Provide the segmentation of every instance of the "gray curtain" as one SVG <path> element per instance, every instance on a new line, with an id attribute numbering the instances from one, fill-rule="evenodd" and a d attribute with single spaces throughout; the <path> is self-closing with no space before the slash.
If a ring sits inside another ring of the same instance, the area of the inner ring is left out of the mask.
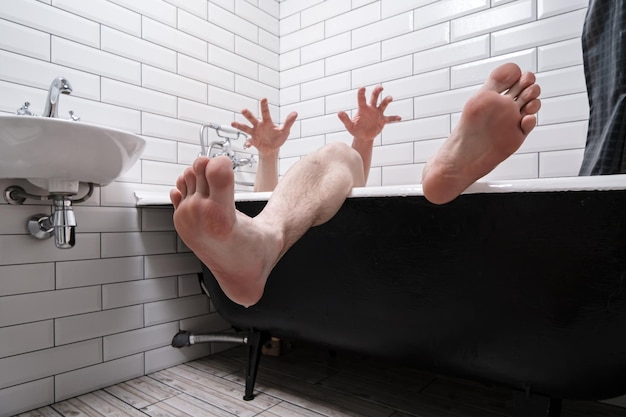
<path id="1" fill-rule="evenodd" d="M 589 127 L 583 161 L 579 175 L 597 175 L 626 173 L 626 162 L 624 156 L 626 137 L 626 0 L 590 0 L 582 36 L 583 58 L 590 109 Z"/>

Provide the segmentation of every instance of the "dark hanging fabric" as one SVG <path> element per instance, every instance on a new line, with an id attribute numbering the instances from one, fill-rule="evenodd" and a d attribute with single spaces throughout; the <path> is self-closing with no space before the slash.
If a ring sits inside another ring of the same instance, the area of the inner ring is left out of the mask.
<path id="1" fill-rule="evenodd" d="M 590 0 L 582 36 L 583 58 L 590 109 L 590 115 L 586 146 L 583 161 L 579 175 L 598 175 L 626 173 L 625 149 L 626 135 L 626 0 Z"/>

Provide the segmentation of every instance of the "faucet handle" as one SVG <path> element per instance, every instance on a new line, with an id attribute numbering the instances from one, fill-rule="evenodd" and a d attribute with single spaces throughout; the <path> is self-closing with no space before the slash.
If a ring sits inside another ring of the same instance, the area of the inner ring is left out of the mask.
<path id="1" fill-rule="evenodd" d="M 72 121 L 80 121 L 80 116 L 77 116 L 74 111 L 70 110 L 69 113 L 69 115 Z"/>
<path id="2" fill-rule="evenodd" d="M 18 115 L 35 116 L 35 114 L 29 110 L 30 102 L 26 101 L 23 106 L 16 111 L 17 116 Z"/>

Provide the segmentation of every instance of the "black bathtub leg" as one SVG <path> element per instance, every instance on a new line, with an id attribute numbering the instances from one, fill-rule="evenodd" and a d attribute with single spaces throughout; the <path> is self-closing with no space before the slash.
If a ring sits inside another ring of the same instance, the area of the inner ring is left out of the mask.
<path id="1" fill-rule="evenodd" d="M 254 399 L 254 387 L 258 369 L 263 344 L 269 339 L 269 335 L 258 330 L 250 329 L 248 333 L 247 348 L 247 358 L 245 380 L 245 394 L 243 398 L 246 402 Z"/>

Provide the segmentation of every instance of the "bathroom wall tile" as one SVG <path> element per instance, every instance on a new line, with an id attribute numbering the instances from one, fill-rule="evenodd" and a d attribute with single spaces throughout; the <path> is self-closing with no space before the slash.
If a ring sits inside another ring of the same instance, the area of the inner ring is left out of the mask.
<path id="1" fill-rule="evenodd" d="M 258 27 L 248 21 L 227 10 L 209 1 L 208 16 L 209 23 L 210 22 L 244 38 L 254 42 L 258 41 L 257 37 L 258 33 Z"/>
<path id="2" fill-rule="evenodd" d="M 0 49 L 11 51 L 20 54 L 47 61 L 50 61 L 50 43 L 51 35 L 47 33 L 18 24 L 3 20 L 0 20 Z"/>
<path id="3" fill-rule="evenodd" d="M 325 32 L 323 22 L 312 26 L 303 28 L 299 30 L 283 36 L 281 36 L 280 49 L 280 53 L 282 54 L 322 40 L 328 37 L 334 36 Z"/>
<path id="4" fill-rule="evenodd" d="M 278 19 L 266 11 L 247 2 L 235 2 L 235 13 L 236 17 L 240 18 L 247 22 L 251 23 L 255 26 L 259 28 L 275 35 L 278 35 Z"/>
<path id="5" fill-rule="evenodd" d="M 579 171 L 582 164 L 584 149 L 561 150 L 552 152 L 541 152 L 539 155 L 539 178 L 568 177 L 573 177 L 578 176 Z"/>
<path id="6" fill-rule="evenodd" d="M 300 139 L 289 139 L 281 149 L 281 158 L 287 158 L 297 156 L 302 156 L 307 155 L 320 148 L 325 144 L 325 139 L 323 135 L 319 135 L 317 136 L 311 136 L 306 138 Z"/>
<path id="7" fill-rule="evenodd" d="M 143 353 L 94 365 L 55 376 L 55 401 L 58 402 L 78 395 L 139 377 L 144 375 L 144 360 Z"/>
<path id="8" fill-rule="evenodd" d="M 451 37 L 452 41 L 457 41 L 511 27 L 516 26 L 536 20 L 536 2 L 533 0 L 521 0 L 506 5 L 485 10 L 457 19 L 451 21 Z"/>
<path id="9" fill-rule="evenodd" d="M 451 113 L 461 111 L 464 104 L 474 93 L 478 87 L 467 87 L 416 97 L 414 100 L 415 118 L 420 118 Z"/>
<path id="10" fill-rule="evenodd" d="M 176 26 L 176 15 L 177 11 L 175 6 L 162 1 L 158 2 L 150 1 L 122 0 L 108 0 L 111 2 L 117 4 L 140 14 L 174 27 Z"/>
<path id="11" fill-rule="evenodd" d="M 0 298 L 0 327 L 25 323 L 78 314 L 93 312 L 101 308 L 101 292 L 99 287 L 88 287 L 57 291 L 51 291 L 19 295 L 8 296 Z"/>
<path id="12" fill-rule="evenodd" d="M 0 236 L 0 265 L 21 264 L 31 263 L 35 260 L 38 262 L 47 262 L 80 259 L 97 258 L 100 253 L 99 234 L 77 233 L 76 237 L 77 245 L 70 251 L 61 251 L 55 247 L 53 240 L 38 241 L 34 241 L 32 236 L 28 235 L 19 236 L 15 235 L 4 235 Z"/>
<path id="13" fill-rule="evenodd" d="M 142 86 L 151 89 L 165 93 L 174 96 L 183 97 L 188 99 L 206 103 L 208 92 L 206 84 L 166 71 L 145 65 L 142 65 Z"/>
<path id="14" fill-rule="evenodd" d="M 300 19 L 302 27 L 307 27 L 348 12 L 352 9 L 350 0 L 336 0 L 332 2 L 325 2 L 319 3 L 301 11 L 300 15 Z"/>
<path id="15" fill-rule="evenodd" d="M 395 0 L 381 0 L 382 15 L 384 18 L 415 9 L 417 9 L 428 4 L 433 3 L 440 0 L 414 0 L 410 2 L 402 2 Z"/>
<path id="16" fill-rule="evenodd" d="M 385 60 L 392 58 L 406 55 L 446 45 L 450 42 L 450 29 L 448 23 L 443 23 L 437 25 L 405 34 L 382 42 L 382 58 Z"/>
<path id="17" fill-rule="evenodd" d="M 457 18 L 475 12 L 489 8 L 489 0 L 443 0 L 422 7 L 414 11 L 414 24 L 416 29 L 432 25 Z"/>
<path id="18" fill-rule="evenodd" d="M 208 9 L 206 0 L 164 0 L 167 2 L 179 8 L 187 11 L 201 18 L 206 19 L 207 17 L 207 11 Z M 183 10 L 179 10 L 179 16 L 182 11 Z"/>
<path id="19" fill-rule="evenodd" d="M 14 415 L 41 407 L 50 404 L 54 402 L 54 377 L 49 377 L 4 389 L 0 389 L 0 404 L 4 405 L 2 411 L 6 416 Z"/>
<path id="20" fill-rule="evenodd" d="M 281 53 L 279 57 L 279 61 L 280 71 L 285 71 L 296 67 L 301 64 L 301 49 L 297 49 L 285 53 Z M 281 81 L 282 83 L 282 76 Z"/>
<path id="21" fill-rule="evenodd" d="M 372 4 L 359 8 L 350 11 L 327 19 L 323 22 L 324 26 L 325 36 L 330 37 L 369 24 L 379 21 L 381 17 L 380 5 L 377 3 L 372 3 Z"/>
<path id="22" fill-rule="evenodd" d="M 336 113 L 341 110 L 346 111 L 349 115 L 356 110 L 357 104 L 356 98 L 358 90 L 350 88 L 347 90 L 338 91 L 332 94 L 328 94 L 324 97 L 326 112 L 327 114 Z M 387 84 L 385 84 L 385 93 L 387 93 L 386 88 Z M 369 93 L 366 90 L 366 95 Z M 297 103 L 292 104 L 297 106 Z"/>
<path id="23" fill-rule="evenodd" d="M 292 14 L 291 16 L 283 18 L 279 21 L 279 30 L 281 37 L 292 33 L 302 28 L 300 21 L 300 13 L 296 14 Z"/>
<path id="24" fill-rule="evenodd" d="M 537 72 L 537 58 L 535 48 L 521 51 L 496 57 L 459 65 L 452 68 L 451 73 L 451 88 L 458 88 L 473 85 L 482 85 L 492 70 L 501 65 L 509 62 L 516 63 L 522 71 L 528 71 Z"/>
<path id="25" fill-rule="evenodd" d="M 104 360 L 106 361 L 135 354 L 170 345 L 172 339 L 179 329 L 178 322 L 167 323 L 143 328 L 103 337 L 103 348 Z"/>
<path id="26" fill-rule="evenodd" d="M 332 76 L 328 76 L 322 79 L 311 81 L 301 84 L 301 100 L 309 100 L 322 97 L 347 90 L 352 88 L 350 84 L 352 78 L 349 72 L 345 72 Z"/>
<path id="27" fill-rule="evenodd" d="M 307 63 L 334 56 L 340 53 L 348 52 L 351 47 L 351 37 L 350 33 L 345 33 L 336 36 L 324 39 L 302 47 L 300 50 L 301 60 L 302 63 Z"/>
<path id="28" fill-rule="evenodd" d="M 384 94 L 388 94 L 392 96 L 394 100 L 389 109 L 397 114 L 397 110 L 392 110 L 401 99 L 410 99 L 428 94 L 443 92 L 450 89 L 450 68 L 443 69 L 389 81 L 384 84 Z"/>
<path id="29" fill-rule="evenodd" d="M 0 358 L 16 355 L 53 347 L 54 345 L 54 328 L 52 319 L 38 322 L 15 326 L 0 328 L 0 339 L 2 342 L 0 345 Z"/>
<path id="30" fill-rule="evenodd" d="M 385 61 L 365 67 L 353 70 L 352 73 L 352 88 L 358 88 L 362 86 L 378 84 L 403 77 L 412 75 L 413 65 L 411 56 L 407 56 Z"/>
<path id="31" fill-rule="evenodd" d="M 263 47 L 278 55 L 276 56 L 277 61 L 280 53 L 280 38 L 276 35 L 260 29 L 259 31 L 258 44 Z"/>
<path id="32" fill-rule="evenodd" d="M 143 183 L 146 184 L 176 185 L 176 179 L 183 172 L 185 168 L 177 164 L 171 164 L 166 162 L 146 161 L 142 161 L 142 173 Z"/>
<path id="33" fill-rule="evenodd" d="M 97 23 L 81 17 L 77 15 L 39 2 L 31 1 L 24 1 L 19 4 L 19 7 L 3 7 L 0 11 L 0 18 L 22 24 L 29 27 L 40 30 L 47 33 L 74 40 L 95 47 L 99 47 L 99 26 Z"/>
<path id="34" fill-rule="evenodd" d="M 96 73 L 121 81 L 139 85 L 141 81 L 141 65 L 137 62 L 87 46 L 56 37 L 52 37 L 52 62 L 58 64 L 83 70 L 87 72 Z"/>
<path id="35" fill-rule="evenodd" d="M 140 183 L 142 180 L 142 174 L 141 167 L 142 163 L 141 159 L 135 162 L 131 168 L 130 168 L 124 173 L 118 177 L 117 177 L 116 181 L 131 182 Z"/>
<path id="36" fill-rule="evenodd" d="M 175 119 L 147 113 L 142 113 L 142 134 L 155 137 L 175 140 L 190 143 L 198 143 L 198 137 L 199 125 L 196 123 L 192 123 Z"/>
<path id="37" fill-rule="evenodd" d="M 215 87 L 209 86 L 209 104 L 213 106 L 220 107 L 223 109 L 227 109 L 239 113 L 243 108 L 254 109 L 258 104 L 258 99 L 245 96 L 241 94 L 232 92 Z M 197 134 L 196 132 L 195 138 Z"/>
<path id="38" fill-rule="evenodd" d="M 32 264 L 0 266 L 0 296 L 20 294 L 43 291 L 50 291 L 55 289 L 55 278 L 54 263 L 37 263 Z M 2 213 L 2 207 L 0 207 L 0 213 Z"/>
<path id="39" fill-rule="evenodd" d="M 0 111 L 1 111 L 13 114 L 27 101 L 31 103 L 30 110 L 37 114 L 41 114 L 44 109 L 45 100 L 47 95 L 47 90 L 40 89 L 16 84 L 13 82 L 6 82 L 0 81 L 0 88 L 2 92 L 0 95 Z"/>
<path id="40" fill-rule="evenodd" d="M 54 0 L 53 5 L 61 9 L 71 12 L 75 14 L 128 33 L 137 36 L 141 36 L 141 16 L 137 13 L 131 11 L 124 7 L 119 6 L 103 0 L 92 0 L 89 2 L 78 0 Z"/>
<path id="41" fill-rule="evenodd" d="M 229 126 L 234 119 L 234 111 L 222 109 L 212 105 L 207 105 L 182 99 L 179 99 L 178 105 L 179 115 L 180 119 L 200 124 L 213 123 Z M 199 125 L 198 125 L 193 143 L 194 148 L 195 146 L 193 157 L 195 158 L 200 151 L 199 130 Z M 181 148 L 190 145 L 179 142 L 179 153 Z M 178 162 L 182 164 L 182 153 L 178 157 Z"/>
<path id="42" fill-rule="evenodd" d="M 210 344 L 197 344 L 181 349 L 168 346 L 152 350 L 145 352 L 145 373 L 148 374 L 199 358 L 209 355 L 211 353 L 210 348 Z"/>
<path id="43" fill-rule="evenodd" d="M 276 19 L 280 18 L 280 3 L 276 1 L 272 0 L 259 0 L 258 3 L 258 7 L 262 10 L 269 14 Z M 278 20 L 275 22 L 277 23 Z"/>
<path id="44" fill-rule="evenodd" d="M 382 167 L 382 185 L 388 186 L 395 185 L 410 185 L 419 183 L 421 180 L 423 165 L 417 164 L 407 164 L 409 165 L 386 166 Z"/>
<path id="45" fill-rule="evenodd" d="M 290 158 L 281 158 L 279 161 L 279 176 L 283 176 L 288 170 L 288 169 L 301 159 L 300 157 L 292 157 Z"/>
<path id="46" fill-rule="evenodd" d="M 190 35 L 164 24 L 158 22 L 144 16 L 142 19 L 142 35 L 143 39 L 150 41 L 162 46 L 191 56 L 203 60 L 207 60 L 207 45 L 205 41 Z"/>
<path id="47" fill-rule="evenodd" d="M 210 0 L 210 3 L 212 3 L 224 9 L 234 13 L 235 9 L 235 0 Z"/>
<path id="48" fill-rule="evenodd" d="M 176 71 L 176 52 L 142 39 L 137 38 L 116 30 L 106 27 L 102 27 L 101 32 L 101 45 L 102 50 L 106 51 L 137 61 L 158 67 L 167 70 L 172 71 Z"/>
<path id="49" fill-rule="evenodd" d="M 189 274 L 178 277 L 178 293 L 179 297 L 184 297 L 194 295 L 202 294 L 202 290 L 199 282 L 197 274 Z"/>
<path id="50" fill-rule="evenodd" d="M 193 296 L 144 304 L 145 326 L 153 325 L 209 313 L 209 300 L 206 295 L 202 294 Z"/>
<path id="51" fill-rule="evenodd" d="M 435 139 L 423 140 L 414 142 L 414 161 L 418 163 L 425 163 L 438 151 L 445 140 L 445 137 L 440 139 Z"/>
<path id="52" fill-rule="evenodd" d="M 121 283 L 104 285 L 102 289 L 103 301 L 103 309 L 107 309 L 140 304 L 168 299 L 177 298 L 177 277 L 168 277 L 164 278 L 151 279 Z"/>
<path id="53" fill-rule="evenodd" d="M 564 13 L 574 10 L 579 9 L 585 8 L 588 6 L 589 0 L 538 0 L 538 17 L 541 19 Z"/>
<path id="54" fill-rule="evenodd" d="M 241 56 L 243 56 L 261 65 L 266 66 L 275 70 L 279 70 L 279 65 L 278 54 L 260 45 L 242 38 L 235 38 L 235 53 Z"/>
<path id="55" fill-rule="evenodd" d="M 102 360 L 101 340 L 97 339 L 55 348 L 38 351 L 0 359 L 0 389 L 10 386 L 47 377 L 74 369 L 95 364 Z"/>
<path id="56" fill-rule="evenodd" d="M 202 269 L 200 261 L 192 253 L 180 253 L 182 254 L 159 255 L 145 256 L 145 278 L 165 277 L 168 276 L 181 275 L 201 272 Z"/>
<path id="57" fill-rule="evenodd" d="M 176 98 L 171 96 L 148 89 L 108 79 L 102 79 L 102 101 L 108 103 L 159 114 L 167 116 L 176 116 Z"/>
<path id="58" fill-rule="evenodd" d="M 141 114 L 139 110 L 117 106 L 76 97 L 69 96 L 62 99 L 59 105 L 59 114 L 66 118 L 69 110 L 73 110 L 79 116 L 81 121 L 87 122 L 127 131 L 133 133 L 140 133 L 141 129 Z"/>
<path id="59" fill-rule="evenodd" d="M 582 31 L 582 27 L 585 15 L 585 9 L 576 11 L 554 17 L 496 32 L 491 35 L 491 50 L 493 55 L 498 55 L 527 48 L 545 45 L 573 38 L 580 38 Z"/>
<path id="60" fill-rule="evenodd" d="M 146 141 L 146 146 L 142 155 L 142 159 L 156 161 L 169 162 L 173 163 L 177 162 L 177 142 L 172 140 L 162 139 L 144 136 L 144 140 Z M 179 116 L 180 114 L 180 100 L 179 102 Z"/>
<path id="61" fill-rule="evenodd" d="M 549 124 L 585 120 L 589 118 L 589 105 L 586 93 L 579 93 L 570 95 L 544 99 L 542 101 L 542 107 L 540 113 L 538 113 L 538 123 L 542 125 Z"/>
<path id="62" fill-rule="evenodd" d="M 143 308 L 139 305 L 129 307 L 118 308 L 91 313 L 62 318 L 55 319 L 54 324 L 54 331 L 55 345 L 58 346 L 89 339 L 93 339 L 104 336 L 139 328 L 143 326 Z M 103 289 L 103 297 L 105 293 L 106 285 Z M 103 304 L 107 301 L 103 298 Z M 123 284 L 111 284 L 114 285 L 125 285 Z"/>
<path id="63" fill-rule="evenodd" d="M 470 39 L 431 49 L 413 54 L 413 73 L 416 74 L 479 60 L 489 58 L 489 38 L 487 34 Z"/>
<path id="64" fill-rule="evenodd" d="M 583 64 L 582 55 L 582 47 L 580 39 L 573 39 L 548 45 L 538 47 L 538 71 L 546 71 L 563 67 Z"/>
<path id="65" fill-rule="evenodd" d="M 220 87 L 229 90 L 235 90 L 235 75 L 231 72 L 221 68 L 184 55 L 178 55 L 178 72 L 180 75 Z"/>
<path id="66" fill-rule="evenodd" d="M 336 115 L 332 114 L 308 119 L 301 121 L 301 133 L 302 137 L 312 136 L 334 132 L 343 131 L 344 129 L 343 125 Z"/>
<path id="67" fill-rule="evenodd" d="M 374 147 L 372 159 L 372 166 L 384 166 L 406 164 L 413 162 L 413 143 L 401 143 L 399 144 L 387 145 Z"/>
<path id="68" fill-rule="evenodd" d="M 269 103 L 276 105 L 278 104 L 279 96 L 279 91 L 278 89 L 264 84 L 246 77 L 236 76 L 235 83 L 236 88 L 235 89 L 236 93 L 259 99 L 263 98 L 267 98 Z"/>
<path id="69" fill-rule="evenodd" d="M 140 231 L 140 214 L 137 209 L 127 208 L 109 208 L 95 207 L 75 206 L 74 209 L 77 221 L 80 226 L 81 232 L 119 232 Z"/>
<path id="70" fill-rule="evenodd" d="M 301 12 L 311 7 L 316 4 L 323 2 L 325 0 L 300 0 L 296 1 L 286 1 L 281 4 L 280 11 L 280 18 L 283 19 L 287 17 Z"/>
<path id="71" fill-rule="evenodd" d="M 230 51 L 234 51 L 235 39 L 235 35 L 231 32 L 194 15 L 181 10 L 178 12 L 178 29 L 195 37 L 206 41 L 211 44 L 215 45 Z"/>
<path id="72" fill-rule="evenodd" d="M 383 57 L 390 51 L 385 51 L 385 49 L 391 50 L 394 46 L 400 48 L 409 46 L 403 40 L 407 34 L 422 32 L 420 31 L 413 32 L 413 15 L 410 11 L 399 15 L 382 19 L 381 21 L 373 23 L 363 27 L 357 28 L 350 32 L 352 40 L 352 48 L 356 48 L 367 45 L 384 41 L 382 45 L 388 45 L 383 47 Z M 411 38 L 420 41 L 425 40 L 427 37 L 415 36 Z M 402 54 L 401 53 L 390 54 L 391 58 Z"/>
<path id="73" fill-rule="evenodd" d="M 224 49 L 213 45 L 209 45 L 208 50 L 208 62 L 221 68 L 232 71 L 237 74 L 246 76 L 253 79 L 258 79 L 258 64 L 246 58 Z"/>
<path id="74" fill-rule="evenodd" d="M 547 71 L 537 74 L 537 82 L 541 87 L 541 99 L 569 94 L 582 93 L 586 93 L 586 83 L 583 65 L 579 65 L 550 71 Z"/>
<path id="75" fill-rule="evenodd" d="M 528 154 L 514 154 L 495 168 L 492 172 L 483 177 L 482 180 L 489 181 L 508 179 L 517 179 L 538 178 L 539 167 L 538 154 L 534 153 Z"/>
<path id="76" fill-rule="evenodd" d="M 281 94 L 279 89 L 280 85 L 280 75 L 279 71 L 260 65 L 259 68 L 259 74 L 258 81 L 266 85 L 277 89 L 277 94 Z"/>
<path id="77" fill-rule="evenodd" d="M 304 101 L 292 105 L 281 106 L 280 111 L 280 116 L 275 119 L 280 120 L 285 120 L 288 114 L 295 111 L 298 115 L 298 119 L 302 120 L 311 117 L 320 116 L 325 114 L 325 99 L 322 97 Z M 281 153 L 283 149 L 281 146 Z M 356 105 L 356 99 L 354 104 Z M 272 115 L 273 119 L 274 115 Z M 290 138 L 294 136 L 290 136 Z"/>
<path id="78" fill-rule="evenodd" d="M 124 233 L 107 233 L 102 235 L 102 258 L 112 257 L 159 254 L 175 252 L 175 234 L 172 232 L 128 232 Z"/>
<path id="79" fill-rule="evenodd" d="M 585 148 L 588 121 L 584 121 L 537 126 L 526 139 L 518 151 L 521 153 L 536 152 L 555 151 L 563 149 Z"/>
<path id="80" fill-rule="evenodd" d="M 139 256 L 132 257 L 128 256 L 116 259 L 97 259 L 81 261 L 60 262 L 56 263 L 56 288 L 59 289 L 107 284 L 125 281 L 140 280 L 143 278 L 143 258 Z"/>
<path id="81" fill-rule="evenodd" d="M 27 220 L 32 216 L 40 214 L 47 215 L 51 214 L 51 208 L 50 203 L 39 203 L 41 204 L 25 205 L 10 205 L 0 206 L 0 213 L 3 217 L 0 221 L 0 234 L 29 234 L 25 226 Z"/>
<path id="82" fill-rule="evenodd" d="M 375 64 L 381 62 L 380 47 L 378 44 L 374 44 L 360 48 L 355 49 L 332 56 L 325 59 L 326 69 L 326 76 L 350 70 Z"/>
<path id="83" fill-rule="evenodd" d="M 447 137 L 450 131 L 450 115 L 442 115 L 440 116 L 404 121 L 388 125 L 385 129 L 382 143 L 386 145 L 398 143 L 402 143 L 436 138 Z"/>
<path id="84" fill-rule="evenodd" d="M 47 91 L 52 80 L 60 76 L 64 76 L 71 82 L 73 89 L 72 94 L 76 96 L 95 100 L 99 100 L 100 96 L 100 86 L 99 77 L 80 71 L 5 51 L 0 51 L 0 78 L 4 80 L 39 88 L 45 89 Z"/>

